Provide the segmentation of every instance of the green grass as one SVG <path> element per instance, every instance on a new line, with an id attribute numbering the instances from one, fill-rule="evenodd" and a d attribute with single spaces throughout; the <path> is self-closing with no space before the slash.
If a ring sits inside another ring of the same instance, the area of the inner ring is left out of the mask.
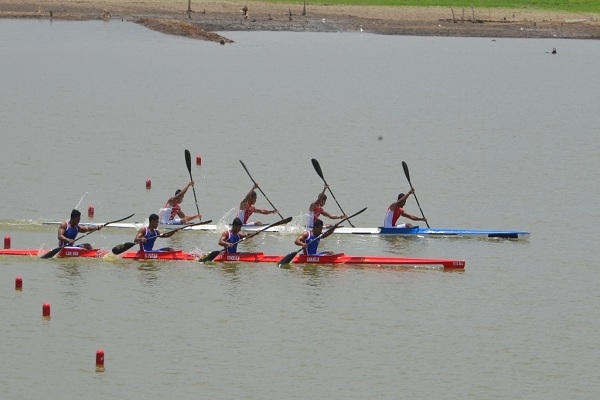
<path id="1" fill-rule="evenodd" d="M 471 5 L 476 8 L 491 8 L 532 9 L 573 12 L 578 13 L 590 12 L 595 13 L 600 13 L 600 0 L 471 0 L 437 0 L 433 1 L 423 0 L 306 0 L 307 6 L 314 5 L 341 5 L 386 6 L 420 6 L 424 7 L 433 6 L 461 8 L 461 7 L 470 8 Z M 288 4 L 302 4 L 302 1 L 294 0 L 259 0 L 266 2 Z"/>

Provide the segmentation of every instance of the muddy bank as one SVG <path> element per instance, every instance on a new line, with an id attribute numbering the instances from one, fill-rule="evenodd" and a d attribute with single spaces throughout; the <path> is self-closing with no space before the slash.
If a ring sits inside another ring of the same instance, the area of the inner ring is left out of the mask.
<path id="1" fill-rule="evenodd" d="M 108 0 L 97 2 L 43 0 L 31 2 L 21 2 L 14 0 L 0 0 L 0 18 L 27 18 L 73 20 L 119 19 L 138 23 L 156 31 L 226 44 L 232 41 L 215 32 L 234 31 L 300 31 L 323 32 L 350 31 L 395 35 L 472 37 L 549 38 L 600 39 L 600 14 L 574 14 L 545 11 L 494 9 L 423 7 L 394 7 L 305 5 L 301 4 L 279 5 L 256 2 L 192 2 L 189 11 L 187 1 L 151 0 L 143 2 Z"/>

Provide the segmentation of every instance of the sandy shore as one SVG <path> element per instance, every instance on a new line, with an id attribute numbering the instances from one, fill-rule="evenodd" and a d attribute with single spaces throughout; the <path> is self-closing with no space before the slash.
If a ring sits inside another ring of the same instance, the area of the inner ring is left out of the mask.
<path id="1" fill-rule="evenodd" d="M 202 2 L 193 0 L 188 8 L 188 1 L 154 0 L 141 1 L 107 0 L 100 1 L 48 0 L 31 1 L 23 0 L 0 0 L 0 18 L 27 18 L 73 20 L 120 19 L 141 24 L 151 29 L 166 33 L 213 41 L 224 44 L 232 41 L 214 32 L 235 31 L 310 31 L 314 32 L 361 31 L 378 34 L 432 36 L 544 38 L 600 39 L 600 14 L 573 14 L 530 10 L 486 9 L 426 7 L 378 7 L 336 6 L 301 4 L 276 5 L 258 2 L 236 1 Z"/>

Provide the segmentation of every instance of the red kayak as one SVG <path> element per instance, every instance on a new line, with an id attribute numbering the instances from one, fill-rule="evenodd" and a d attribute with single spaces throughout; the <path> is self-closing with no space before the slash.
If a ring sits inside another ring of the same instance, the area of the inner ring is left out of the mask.
<path id="1" fill-rule="evenodd" d="M 181 261 L 190 260 L 197 260 L 202 256 L 199 254 L 183 252 L 182 250 L 174 250 L 172 251 L 148 251 L 126 252 L 121 255 L 122 258 L 127 259 L 138 259 L 161 260 L 177 260 Z"/>
<path id="2" fill-rule="evenodd" d="M 394 257 L 362 256 L 353 256 L 342 253 L 337 254 L 316 256 L 298 255 L 291 262 L 295 264 L 330 264 L 337 265 L 341 264 L 348 265 L 396 265 L 419 266 L 433 266 L 440 265 L 446 270 L 461 270 L 465 268 L 465 261 L 461 260 Z M 248 253 L 222 254 L 215 258 L 213 262 L 249 262 L 247 263 L 260 262 L 277 263 L 285 256 L 279 255 L 266 255 L 260 251 L 256 253 Z"/>
<path id="3" fill-rule="evenodd" d="M 390 265 L 421 266 L 441 266 L 446 270 L 464 270 L 466 261 L 460 260 L 399 257 L 355 256 L 338 253 L 339 254 L 317 256 L 297 255 L 291 262 L 295 264 L 356 265 L 373 265 L 377 266 Z M 126 252 L 120 256 L 124 259 L 192 261 L 200 259 L 202 255 L 195 253 L 190 253 L 179 250 L 172 251 Z M 262 252 L 250 253 L 221 254 L 212 261 L 217 262 L 269 263 L 277 264 L 284 256 L 280 255 L 267 255 Z M 75 257 L 98 258 L 110 253 L 106 250 L 96 249 L 88 250 L 77 247 L 65 247 L 58 253 L 56 257 Z M 39 257 L 48 251 L 35 249 L 0 249 L 0 255 L 25 256 Z"/>
<path id="4" fill-rule="evenodd" d="M 60 258 L 71 257 L 100 258 L 107 254 L 108 251 L 100 249 L 93 249 L 89 250 L 81 247 L 65 247 L 60 250 L 60 252 L 55 256 Z M 40 257 L 48 252 L 47 250 L 31 249 L 0 249 L 0 255 L 23 256 L 29 256 Z"/>

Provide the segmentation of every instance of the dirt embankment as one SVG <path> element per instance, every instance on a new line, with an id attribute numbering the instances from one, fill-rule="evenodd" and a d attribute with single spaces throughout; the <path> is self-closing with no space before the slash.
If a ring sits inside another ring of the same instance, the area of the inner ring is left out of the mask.
<path id="1" fill-rule="evenodd" d="M 600 39 L 600 14 L 574 14 L 523 9 L 518 10 L 426 7 L 411 7 L 337 6 L 302 4 L 277 5 L 266 3 L 236 1 L 211 2 L 160 0 L 135 1 L 112 0 L 99 1 L 43 0 L 29 2 L 16 0 L 0 0 L 0 18 L 34 18 L 72 20 L 120 19 L 138 23 L 156 31 L 226 44 L 232 41 L 214 32 L 222 31 L 305 31 L 320 32 L 351 31 L 397 35 L 484 37 L 545 38 Z"/>

